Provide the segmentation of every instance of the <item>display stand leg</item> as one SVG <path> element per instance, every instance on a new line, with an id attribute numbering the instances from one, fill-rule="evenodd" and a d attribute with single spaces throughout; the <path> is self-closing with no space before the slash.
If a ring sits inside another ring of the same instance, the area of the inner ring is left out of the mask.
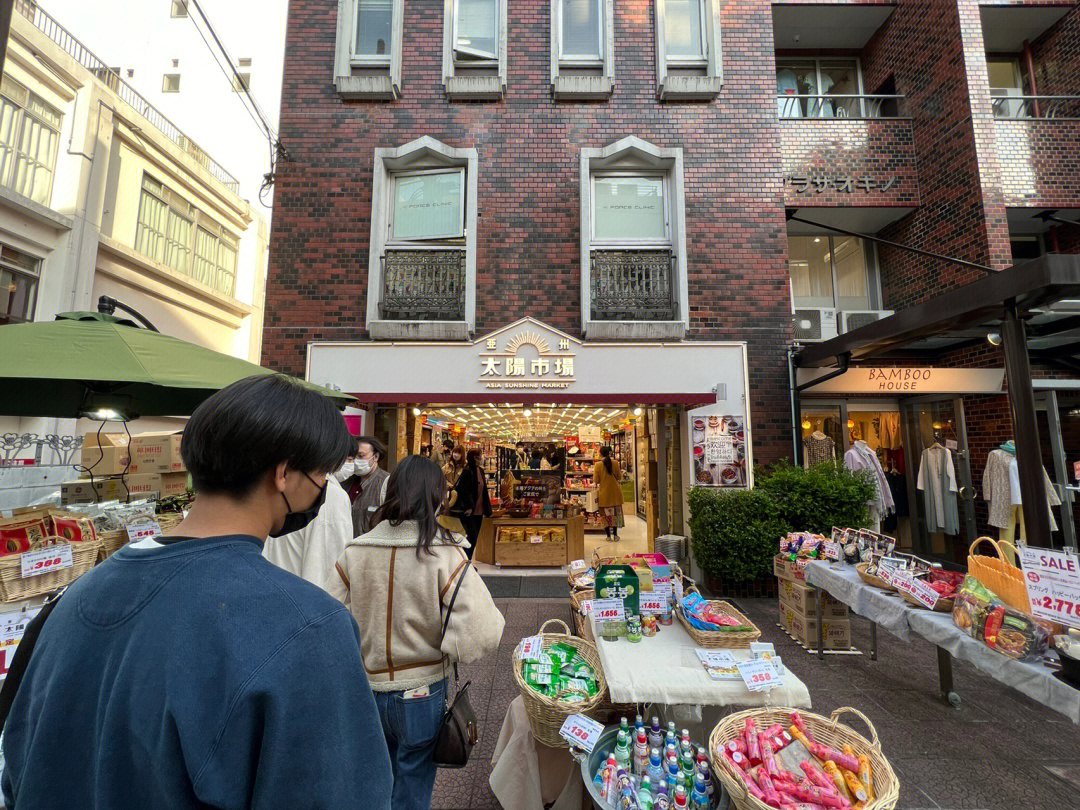
<path id="1" fill-rule="evenodd" d="M 945 648 L 937 647 L 940 689 L 942 696 L 954 707 L 959 708 L 961 701 L 961 697 L 953 690 L 952 656 Z"/>
<path id="2" fill-rule="evenodd" d="M 816 608 L 817 628 L 817 655 L 820 661 L 824 659 L 824 641 L 823 618 L 823 605 L 822 592 L 820 588 L 817 592 Z"/>
<path id="3" fill-rule="evenodd" d="M 877 661 L 877 631 L 878 627 L 876 622 L 871 622 L 871 660 Z"/>

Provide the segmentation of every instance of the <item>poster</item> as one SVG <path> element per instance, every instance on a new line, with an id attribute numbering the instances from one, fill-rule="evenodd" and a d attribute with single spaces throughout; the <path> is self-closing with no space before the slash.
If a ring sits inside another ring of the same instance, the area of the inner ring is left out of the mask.
<path id="1" fill-rule="evenodd" d="M 747 437 L 743 417 L 731 415 L 700 415 L 691 417 L 691 443 L 694 462 L 694 484 L 699 486 L 742 487 L 747 486 L 746 460 L 747 456 Z"/>

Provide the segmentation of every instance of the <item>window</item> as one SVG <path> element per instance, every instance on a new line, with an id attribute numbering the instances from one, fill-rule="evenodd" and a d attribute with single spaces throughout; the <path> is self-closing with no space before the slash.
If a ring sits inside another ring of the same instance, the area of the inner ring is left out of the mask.
<path id="1" fill-rule="evenodd" d="M 990 89 L 995 116 L 1001 118 L 1016 118 L 1025 117 L 1024 113 L 1026 106 L 1023 101 L 1018 98 L 1024 95 L 1023 79 L 1018 58 L 996 58 L 988 57 L 987 64 Z M 1014 101 L 1012 97 L 1018 97 Z"/>
<path id="2" fill-rule="evenodd" d="M 390 241 L 425 241 L 443 239 L 459 239 L 464 237 L 464 205 L 465 181 L 463 168 L 446 171 L 433 171 L 411 174 L 398 174 L 393 177 L 394 192 L 390 223 Z"/>
<path id="3" fill-rule="evenodd" d="M 40 270 L 40 260 L 5 245 L 0 245 L 0 324 L 16 323 L 33 319 L 36 305 L 36 295 Z"/>
<path id="4" fill-rule="evenodd" d="M 18 83 L 5 76 L 0 84 L 0 183 L 42 205 L 49 205 L 62 117 L 60 111 Z"/>
<path id="5" fill-rule="evenodd" d="M 506 24 L 507 0 L 444 0 L 444 26 L 443 81 L 447 97 L 452 100 L 497 101 L 503 97 L 506 84 Z"/>
<path id="6" fill-rule="evenodd" d="M 237 61 L 240 68 L 250 68 L 252 64 L 252 58 L 241 58 Z"/>
<path id="7" fill-rule="evenodd" d="M 457 0 L 456 5 L 454 36 L 454 51 L 455 59 L 468 60 L 486 60 L 495 61 L 498 57 L 498 36 L 497 32 L 498 14 L 498 0 Z"/>
<path id="8" fill-rule="evenodd" d="M 179 60 L 178 58 L 174 58 L 171 60 L 171 64 L 173 68 L 178 68 L 179 66 Z M 113 69 L 113 72 L 116 72 L 117 69 Z"/>
<path id="9" fill-rule="evenodd" d="M 178 93 L 180 90 L 180 74 L 176 73 L 174 74 L 164 74 L 162 92 L 165 93 Z"/>
<path id="10" fill-rule="evenodd" d="M 1013 264 L 1038 258 L 1044 254 L 1041 237 L 1037 235 L 1014 235 L 1010 236 L 1010 240 Z"/>
<path id="11" fill-rule="evenodd" d="M 171 5 L 171 11 L 170 16 L 173 18 L 184 18 L 188 17 L 187 0 L 172 0 Z"/>
<path id="12" fill-rule="evenodd" d="M 661 101 L 707 101 L 717 97 L 722 85 L 722 61 L 720 51 L 720 19 L 719 0 L 655 0 L 658 95 Z"/>
<path id="13" fill-rule="evenodd" d="M 665 180 L 663 176 L 603 175 L 593 177 L 593 243 L 661 243 L 670 245 L 670 233 L 666 201 Z"/>
<path id="14" fill-rule="evenodd" d="M 188 202 L 149 175 L 144 173 L 134 248 L 146 257 L 194 279 L 227 296 L 234 296 L 238 243 L 237 239 L 209 217 L 191 206 Z"/>
<path id="15" fill-rule="evenodd" d="M 604 99 L 611 95 L 614 84 L 614 0 L 551 0 L 551 78 L 554 98 L 571 100 Z"/>
<path id="16" fill-rule="evenodd" d="M 377 100 L 393 100 L 401 96 L 401 47 L 403 31 L 404 0 L 338 0 L 338 21 L 335 47 L 334 78 L 337 92 L 343 99 Z"/>
<path id="17" fill-rule="evenodd" d="M 233 92 L 241 92 L 245 90 L 250 90 L 251 72 L 242 72 L 233 76 Z"/>
<path id="18" fill-rule="evenodd" d="M 868 107 L 862 98 L 862 80 L 858 60 L 850 59 L 777 59 L 777 79 L 778 113 L 781 118 L 825 117 L 829 118 L 850 117 L 854 118 L 877 117 L 875 110 Z"/>
<path id="19" fill-rule="evenodd" d="M 601 63 L 604 53 L 603 30 L 603 7 L 602 0 L 559 0 L 560 24 L 559 28 L 561 33 L 559 59 L 564 64 Z"/>
<path id="20" fill-rule="evenodd" d="M 871 263 L 868 259 L 868 247 L 861 239 L 850 237 L 789 236 L 789 268 L 795 308 L 834 308 L 844 311 L 873 310 L 876 298 L 871 289 Z"/>

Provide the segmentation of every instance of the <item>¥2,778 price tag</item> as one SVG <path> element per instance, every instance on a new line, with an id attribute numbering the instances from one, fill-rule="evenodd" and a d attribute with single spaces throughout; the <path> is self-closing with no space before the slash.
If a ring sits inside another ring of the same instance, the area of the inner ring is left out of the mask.
<path id="1" fill-rule="evenodd" d="M 517 657 L 522 660 L 529 661 L 539 661 L 543 651 L 543 640 L 541 636 L 534 636 L 522 639 L 517 651 Z"/>
<path id="2" fill-rule="evenodd" d="M 610 598 L 606 599 L 597 599 L 592 601 L 592 613 L 596 621 L 600 623 L 611 621 L 621 621 L 625 620 L 625 612 L 623 601 L 618 598 Z"/>
<path id="3" fill-rule="evenodd" d="M 768 691 L 781 684 L 781 679 L 777 673 L 775 668 L 771 662 L 763 659 L 757 659 L 749 661 L 738 662 L 736 666 L 745 684 L 750 691 Z"/>
<path id="4" fill-rule="evenodd" d="M 70 544 L 60 543 L 35 551 L 26 552 L 21 555 L 21 577 L 26 578 L 40 575 L 53 571 L 73 567 L 72 549 Z"/>
<path id="5" fill-rule="evenodd" d="M 1073 554 L 1025 546 L 1020 549 L 1023 568 L 1032 615 L 1074 627 L 1080 627 L 1080 558 Z"/>
<path id="6" fill-rule="evenodd" d="M 560 730 L 560 735 L 573 745 L 591 753 L 599 740 L 604 728 L 601 724 L 583 715 L 575 714 L 569 716 L 564 722 Z"/>

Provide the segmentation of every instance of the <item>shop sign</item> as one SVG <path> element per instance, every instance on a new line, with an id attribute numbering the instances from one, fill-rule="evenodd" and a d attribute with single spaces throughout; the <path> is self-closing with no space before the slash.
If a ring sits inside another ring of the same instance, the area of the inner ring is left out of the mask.
<path id="1" fill-rule="evenodd" d="M 576 353 L 571 350 L 570 338 L 550 338 L 539 331 L 525 326 L 520 329 L 484 339 L 479 357 L 480 364 L 479 379 L 488 389 L 566 389 L 574 382 Z"/>
<path id="2" fill-rule="evenodd" d="M 849 369 L 844 374 L 807 389 L 803 394 L 928 394 L 932 393 L 983 394 L 1001 393 L 1003 389 L 1004 369 L 964 369 L 929 367 L 861 367 Z M 830 369 L 798 369 L 798 384 L 811 383 L 817 377 L 830 373 Z"/>
<path id="3" fill-rule="evenodd" d="M 812 191 L 817 194 L 832 190 L 844 193 L 853 193 L 857 190 L 866 193 L 876 190 L 887 192 L 897 184 L 898 180 L 897 176 L 891 176 L 886 179 L 865 175 L 856 177 L 845 175 L 835 175 L 825 172 L 812 172 L 791 175 L 785 178 L 796 190 L 800 195 Z"/>
<path id="4" fill-rule="evenodd" d="M 1022 563 L 1032 615 L 1074 627 L 1080 627 L 1080 563 L 1076 554 L 1026 546 L 1022 546 L 1020 550 Z"/>
<path id="5" fill-rule="evenodd" d="M 600 442 L 602 439 L 602 432 L 600 426 L 596 425 L 585 425 L 580 427 L 577 438 L 579 442 Z"/>

